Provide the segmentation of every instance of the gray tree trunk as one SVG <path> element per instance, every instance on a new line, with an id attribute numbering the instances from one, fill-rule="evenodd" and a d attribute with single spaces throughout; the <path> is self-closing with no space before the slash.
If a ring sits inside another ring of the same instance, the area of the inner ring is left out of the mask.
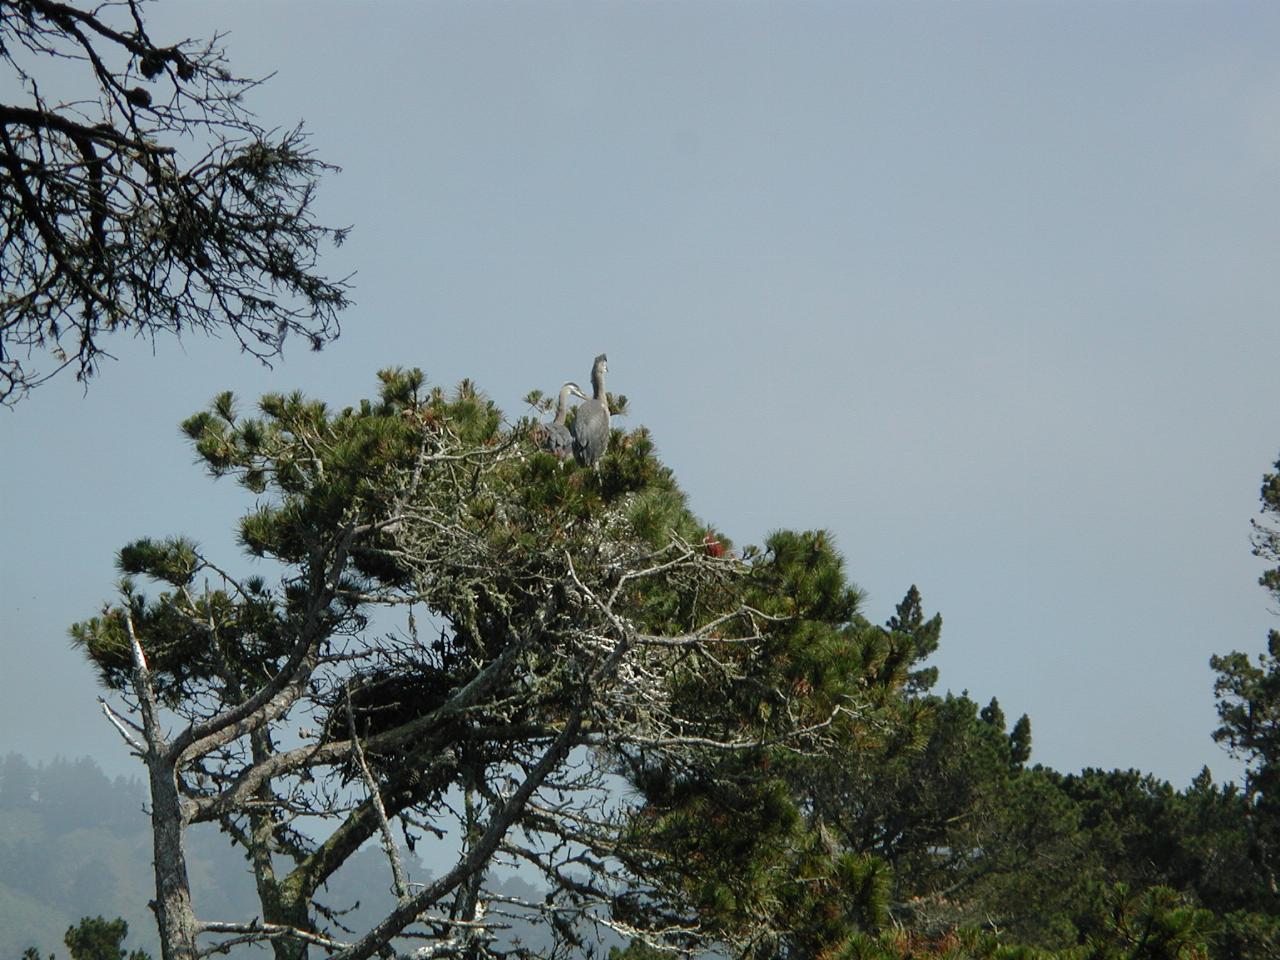
<path id="1" fill-rule="evenodd" d="M 151 906 L 156 916 L 160 939 L 162 960 L 195 960 L 197 953 L 196 940 L 198 926 L 192 904 L 184 847 L 184 826 L 175 770 L 172 760 L 164 753 L 157 752 L 152 744 L 152 752 L 147 758 L 152 806 L 153 850 L 156 897 Z"/>

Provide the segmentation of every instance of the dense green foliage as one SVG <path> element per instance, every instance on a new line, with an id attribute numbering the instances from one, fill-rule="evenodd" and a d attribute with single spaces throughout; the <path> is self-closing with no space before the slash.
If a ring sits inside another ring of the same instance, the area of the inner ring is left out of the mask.
<path id="1" fill-rule="evenodd" d="M 128 923 L 119 918 L 109 921 L 101 916 L 83 918 L 78 926 L 68 929 L 63 939 L 73 960 L 150 960 L 149 954 L 141 950 L 126 951 L 122 945 L 128 934 Z"/>
<path id="2" fill-rule="evenodd" d="M 149 954 L 143 950 L 126 951 L 122 944 L 128 934 L 128 923 L 120 917 L 109 921 L 101 916 L 82 918 L 79 924 L 68 928 L 63 939 L 72 960 L 150 960 Z M 23 952 L 23 960 L 43 960 L 39 951 L 34 945 Z M 50 954 L 48 960 L 55 960 L 55 955 Z"/>
<path id="3" fill-rule="evenodd" d="M 279 584 L 230 574 L 185 538 L 141 539 L 121 550 L 122 599 L 71 631 L 112 690 L 137 689 L 132 636 L 142 637 L 157 697 L 199 732 L 272 692 L 294 698 L 259 727 L 230 735 L 192 761 L 182 782 L 190 821 L 217 823 L 252 864 L 261 916 L 288 931 L 273 938 L 281 960 L 303 956 L 300 933 L 326 943 L 345 927 L 320 899 L 329 880 L 390 818 L 408 841 L 438 831 L 491 858 L 506 829 L 505 855 L 540 874 L 547 893 L 524 919 L 545 921 L 557 949 L 573 954 L 620 932 L 638 937 L 623 957 L 712 948 L 746 958 L 1056 957 L 1080 960 L 1274 956 L 1280 936 L 1274 875 L 1280 767 L 1280 634 L 1256 667 L 1243 653 L 1214 659 L 1222 725 L 1215 735 L 1251 763 L 1244 787 L 1214 784 L 1207 770 L 1183 790 L 1134 770 L 1062 774 L 1031 763 L 1031 719 L 1008 721 L 998 701 L 934 691 L 942 624 L 913 585 L 884 625 L 869 622 L 828 533 L 777 531 L 758 547 L 737 547 L 694 515 L 646 431 L 618 432 L 598 469 L 581 469 L 539 451 L 531 419 L 512 424 L 471 384 L 428 390 L 419 372 L 385 371 L 379 397 L 339 411 L 298 395 L 265 397 L 250 418 L 225 394 L 183 426 L 212 474 L 236 478 L 256 499 L 238 528 L 245 551 L 284 570 Z M 430 929 L 443 942 L 454 918 L 480 928 L 488 881 L 478 869 L 460 886 L 441 888 L 451 911 Z M 514 786 L 555 768 L 555 787 L 524 808 Z M 404 607 L 405 627 L 377 633 L 375 609 Z M 1270 527 L 1258 525 L 1258 553 L 1280 561 Z M 1268 476 L 1263 506 L 1276 513 L 1280 486 Z M 301 722 L 311 748 L 281 747 Z"/>

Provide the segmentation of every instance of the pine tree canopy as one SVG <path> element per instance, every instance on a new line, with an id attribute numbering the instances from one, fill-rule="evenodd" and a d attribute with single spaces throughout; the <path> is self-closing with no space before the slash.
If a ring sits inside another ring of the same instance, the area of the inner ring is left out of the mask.
<path id="1" fill-rule="evenodd" d="M 778 531 L 760 547 L 740 550 L 694 515 L 646 430 L 617 431 L 597 469 L 580 469 L 538 449 L 532 417 L 512 423 L 469 381 L 450 391 L 428 386 L 419 371 L 387 370 L 376 398 L 337 410 L 303 395 L 266 395 L 251 413 L 227 393 L 182 425 L 211 476 L 236 480 L 254 499 L 237 532 L 247 554 L 283 571 L 278 580 L 237 574 L 185 538 L 139 539 L 120 550 L 121 599 L 71 631 L 110 689 L 138 697 L 139 672 L 179 728 L 166 745 L 181 787 L 183 822 L 217 821 L 254 861 L 266 921 L 278 925 L 277 953 L 295 956 L 305 943 L 328 943 L 338 957 L 366 957 L 412 926 L 441 939 L 485 936 L 486 870 L 496 857 L 523 862 L 545 877 L 547 904 L 555 935 L 568 943 L 589 924 L 664 945 L 834 943 L 883 920 L 888 874 L 876 858 L 832 845 L 784 778 L 792 761 L 883 742 L 911 666 L 936 645 L 936 628 L 913 613 L 894 631 L 868 625 L 829 534 Z M 378 930 L 342 943 L 313 904 L 328 876 L 366 839 L 389 836 L 393 823 L 401 834 L 441 833 L 460 844 L 456 870 L 402 897 L 402 909 Z"/>

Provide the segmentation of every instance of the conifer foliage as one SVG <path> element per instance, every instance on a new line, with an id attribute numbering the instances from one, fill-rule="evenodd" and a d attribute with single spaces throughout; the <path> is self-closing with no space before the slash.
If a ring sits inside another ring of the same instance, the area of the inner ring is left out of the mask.
<path id="1" fill-rule="evenodd" d="M 101 916 L 83 918 L 78 925 L 67 930 L 64 940 L 72 960 L 151 960 L 146 951 L 136 950 L 127 953 L 122 945 L 128 934 L 128 924 L 123 919 L 117 918 L 109 921 Z"/>

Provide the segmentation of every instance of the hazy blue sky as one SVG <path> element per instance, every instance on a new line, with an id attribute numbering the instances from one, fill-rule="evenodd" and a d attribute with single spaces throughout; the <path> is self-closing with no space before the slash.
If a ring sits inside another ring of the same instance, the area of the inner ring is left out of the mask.
<path id="1" fill-rule="evenodd" d="M 1032 715 L 1035 759 L 1060 768 L 1139 766 L 1183 785 L 1206 762 L 1223 778 L 1237 769 L 1209 739 L 1213 723 L 1211 652 L 1261 648 L 1271 615 L 1247 541 L 1261 475 L 1280 451 L 1280 7 L 1273 3 L 325 3 L 171 3 L 150 9 L 157 41 L 224 30 L 238 71 L 277 74 L 251 101 L 264 122 L 284 127 L 305 118 L 320 156 L 345 168 L 323 187 L 322 217 L 356 227 L 348 244 L 327 260 L 331 272 L 358 271 L 342 339 L 318 356 L 296 349 L 271 372 L 219 342 L 125 343 L 86 396 L 71 381 L 45 386 L 1 419 L 0 753 L 95 755 L 112 773 L 135 769 L 95 706 L 93 675 L 66 643 L 65 628 L 112 594 L 114 550 L 136 536 L 188 532 L 225 558 L 245 496 L 204 477 L 175 425 L 218 392 L 301 388 L 340 405 L 369 394 L 380 366 L 420 365 L 437 384 L 472 377 L 514 416 L 527 390 L 587 377 L 592 356 L 608 351 L 611 388 L 631 398 L 629 425 L 647 424 L 703 517 L 744 543 L 779 527 L 829 527 L 874 620 L 884 620 L 912 582 L 944 617 L 940 685 Z"/>

